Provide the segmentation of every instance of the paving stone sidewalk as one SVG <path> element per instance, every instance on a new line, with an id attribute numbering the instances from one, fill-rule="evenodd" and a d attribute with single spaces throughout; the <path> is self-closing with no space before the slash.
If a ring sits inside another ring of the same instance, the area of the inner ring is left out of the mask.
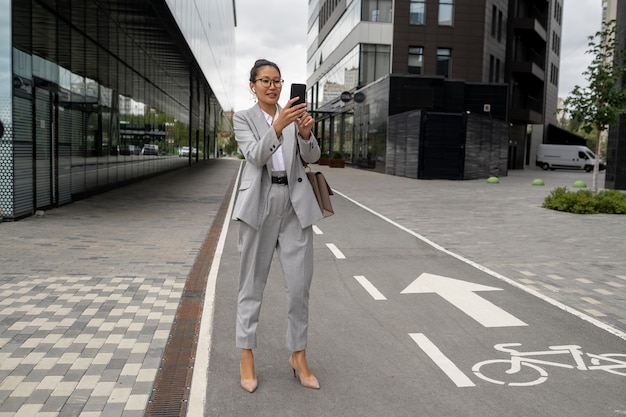
<path id="1" fill-rule="evenodd" d="M 239 168 L 237 160 L 214 160 L 152 178 L 49 211 L 42 218 L 32 217 L 15 222 L 0 224 L 0 416 L 35 417 L 79 416 L 88 417 L 138 417 L 144 414 L 185 283 L 199 249 L 223 200 L 227 187 Z"/>

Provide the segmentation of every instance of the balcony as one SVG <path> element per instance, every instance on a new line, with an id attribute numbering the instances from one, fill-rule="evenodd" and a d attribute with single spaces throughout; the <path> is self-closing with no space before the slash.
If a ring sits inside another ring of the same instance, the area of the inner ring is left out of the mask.
<path id="1" fill-rule="evenodd" d="M 543 124 L 542 102 L 533 95 L 525 94 L 523 91 L 516 88 L 513 92 L 513 101 L 509 110 L 509 121 L 516 123 L 539 124 Z"/>
<path id="2" fill-rule="evenodd" d="M 543 124 L 543 118 L 542 114 L 530 109 L 512 108 L 509 111 L 509 118 L 510 122 L 514 123 L 531 124 Z"/>
<path id="3" fill-rule="evenodd" d="M 548 27 L 548 23 L 550 12 L 550 1 L 546 0 L 516 0 L 515 5 L 511 11 L 510 9 L 510 23 L 515 27 L 523 28 L 534 31 L 539 34 L 543 32 L 545 37 L 545 32 Z"/>
<path id="4" fill-rule="evenodd" d="M 521 75 L 521 78 L 535 77 L 537 81 L 545 82 L 545 70 L 541 66 L 534 62 L 530 61 L 515 61 L 511 63 L 511 69 L 512 73 L 516 74 L 518 79 Z"/>

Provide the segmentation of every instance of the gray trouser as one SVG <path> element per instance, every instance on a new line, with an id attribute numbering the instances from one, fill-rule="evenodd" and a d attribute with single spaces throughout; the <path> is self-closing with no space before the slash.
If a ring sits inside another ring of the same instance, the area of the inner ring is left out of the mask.
<path id="1" fill-rule="evenodd" d="M 240 267 L 236 330 L 236 347 L 250 349 L 257 347 L 256 333 L 264 291 L 274 252 L 278 252 L 284 278 L 287 298 L 288 320 L 286 343 L 290 351 L 298 351 L 306 348 L 307 340 L 309 293 L 313 272 L 313 238 L 312 227 L 302 228 L 290 202 L 288 186 L 273 184 L 270 190 L 267 204 L 259 230 L 255 230 L 244 222 L 240 222 L 238 247 L 240 254 Z"/>

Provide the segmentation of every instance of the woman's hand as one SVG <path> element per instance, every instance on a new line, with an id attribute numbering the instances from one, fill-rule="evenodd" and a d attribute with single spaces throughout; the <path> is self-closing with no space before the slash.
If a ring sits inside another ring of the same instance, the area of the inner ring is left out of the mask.
<path id="1" fill-rule="evenodd" d="M 273 123 L 274 128 L 278 137 L 280 137 L 284 128 L 293 122 L 297 124 L 300 134 L 304 139 L 308 139 L 314 122 L 313 118 L 306 112 L 306 104 L 301 104 L 293 105 L 299 98 L 293 98 L 288 101 L 286 106 L 281 111 Z"/>
<path id="2" fill-rule="evenodd" d="M 305 140 L 309 140 L 310 138 L 311 131 L 315 122 L 312 116 L 305 111 L 300 118 L 297 119 L 296 122 L 300 136 Z"/>

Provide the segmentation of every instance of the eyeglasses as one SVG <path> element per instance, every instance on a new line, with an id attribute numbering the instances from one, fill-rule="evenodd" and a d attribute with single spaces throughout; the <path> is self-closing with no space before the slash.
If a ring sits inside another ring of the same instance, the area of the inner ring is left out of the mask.
<path id="1" fill-rule="evenodd" d="M 262 86 L 265 88 L 269 88 L 272 83 L 276 88 L 280 88 L 284 82 L 284 80 L 280 79 L 271 79 L 263 78 L 261 79 L 256 79 L 255 82 L 256 82 L 260 81 Z"/>

